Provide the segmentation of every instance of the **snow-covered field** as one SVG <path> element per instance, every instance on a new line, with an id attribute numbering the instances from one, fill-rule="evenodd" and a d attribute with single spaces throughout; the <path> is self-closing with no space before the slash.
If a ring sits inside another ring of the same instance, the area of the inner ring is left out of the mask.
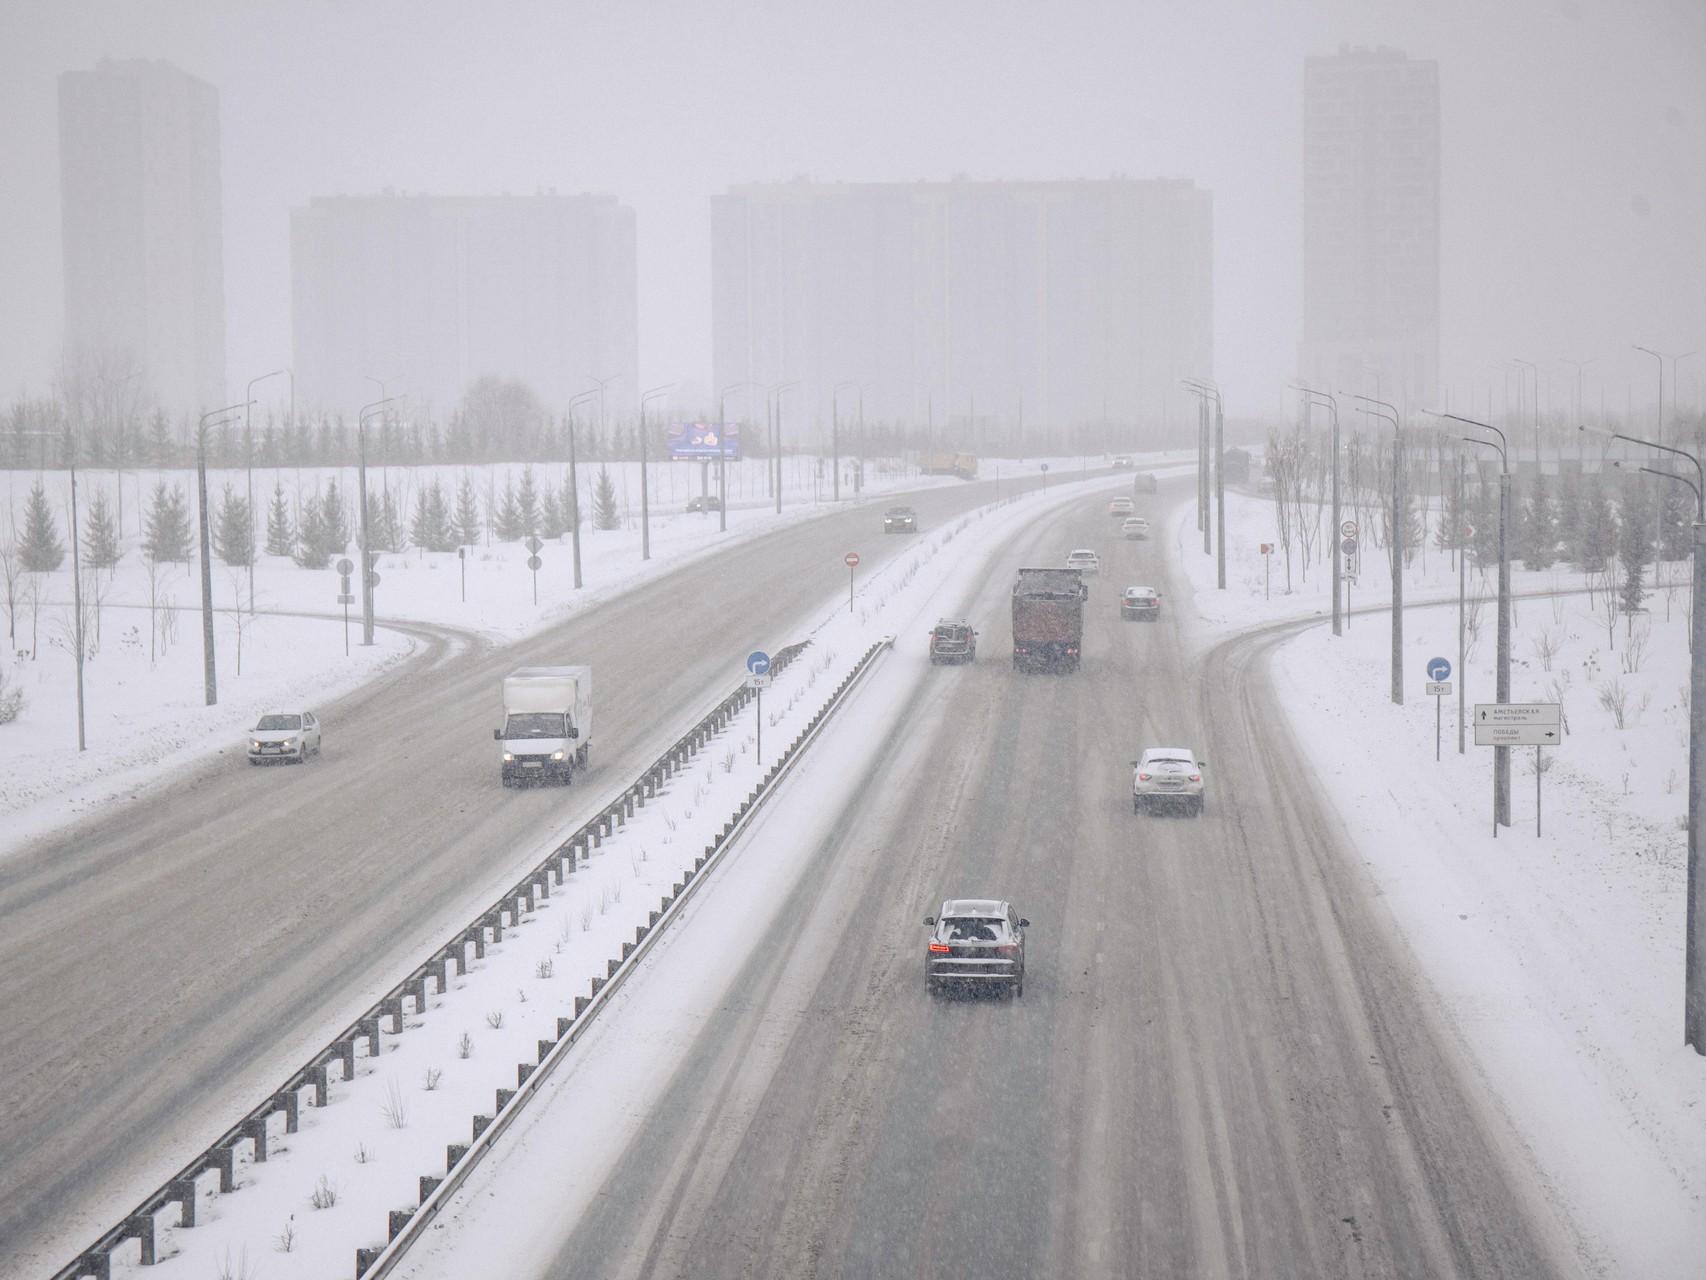
<path id="1" fill-rule="evenodd" d="M 1456 749 L 1456 698 L 1444 700 L 1442 759 L 1435 763 L 1435 703 L 1422 692 L 1429 657 L 1458 658 L 1456 605 L 1405 611 L 1405 706 L 1389 701 L 1390 626 L 1386 615 L 1355 617 L 1343 638 L 1316 627 L 1275 651 L 1271 668 L 1291 723 L 1361 853 L 1370 880 L 1467 1052 L 1605 1275 L 1680 1278 L 1701 1276 L 1706 1242 L 1706 1060 L 1681 1044 L 1688 702 L 1687 588 L 1671 586 L 1648 598 L 1648 614 L 1608 626 L 1604 593 L 1518 601 L 1513 629 L 1512 700 L 1562 702 L 1568 730 L 1561 746 L 1543 755 L 1540 836 L 1536 835 L 1535 751 L 1513 750 L 1513 826 L 1491 835 L 1491 748 Z M 1215 632 L 1324 608 L 1327 575 L 1314 572 L 1293 596 L 1262 596 L 1260 542 L 1274 540 L 1270 503 L 1241 498 L 1228 503 L 1229 590 L 1219 593 L 1189 506 L 1174 526 L 1201 615 Z M 1493 605 L 1489 600 L 1467 669 L 1468 702 L 1493 700 Z M 1430 549 L 1429 569 L 1406 577 L 1406 599 L 1456 598 L 1456 580 L 1445 555 Z M 1369 605 L 1389 599 L 1384 561 L 1370 554 L 1352 604 Z M 1516 572 L 1517 590 L 1579 589 L 1579 576 Z M 1670 581 L 1685 581 L 1687 565 L 1669 565 Z"/>
<path id="2" fill-rule="evenodd" d="M 286 556 L 258 556 L 251 600 L 248 572 L 214 561 L 218 704 L 205 706 L 198 565 L 163 562 L 151 571 L 140 550 L 146 501 L 160 482 L 194 492 L 194 472 L 86 472 L 78 478 L 83 533 L 94 496 L 103 492 L 121 527 L 123 557 L 111 571 L 84 572 L 87 659 L 84 674 L 86 750 L 78 751 L 70 557 L 57 572 L 18 574 L 9 621 L 16 636 L 0 663 L 0 684 L 22 692 L 21 714 L 0 731 L 0 856 L 100 806 L 134 797 L 180 768 L 240 745 L 242 732 L 264 709 L 322 705 L 364 684 L 432 642 L 428 633 L 380 628 L 373 649 L 361 648 L 358 587 L 348 656 L 336 568 L 302 569 Z M 574 591 L 570 538 L 547 542 L 535 585 L 523 544 L 481 541 L 465 554 L 411 550 L 380 556 L 376 613 L 381 622 L 425 624 L 453 645 L 470 632 L 500 644 L 549 626 L 691 560 L 830 511 L 828 460 L 791 456 L 784 463 L 784 511 L 778 516 L 766 491 L 764 460 L 747 460 L 728 466 L 728 533 L 719 537 L 717 516 L 684 512 L 701 479 L 696 464 L 651 464 L 651 560 L 642 560 L 638 464 L 609 463 L 621 529 L 592 531 L 593 492 L 602 463 L 581 466 L 583 590 Z M 370 511 L 387 490 L 407 526 L 419 496 L 436 480 L 452 505 L 466 475 L 482 509 L 523 477 L 521 464 L 484 467 L 369 467 Z M 253 474 L 263 542 L 269 497 L 279 485 L 293 514 L 334 480 L 350 505 L 357 486 L 353 468 L 262 468 Z M 67 473 L 0 472 L 0 540 L 16 545 L 30 489 L 42 479 L 66 545 Z M 862 497 L 874 503 L 897 491 L 959 485 L 953 477 L 924 477 L 895 458 L 867 462 Z M 215 508 L 227 483 L 241 496 L 245 473 L 212 471 L 207 486 Z M 1042 459 L 1021 464 L 987 459 L 983 474 L 1035 474 Z M 1102 459 L 1051 458 L 1051 475 L 1070 477 Z M 566 484 L 566 467 L 534 467 L 539 486 Z"/>
<path id="3" fill-rule="evenodd" d="M 567 1013 L 682 874 L 760 778 L 755 708 L 718 738 L 589 860 L 442 994 L 430 993 L 425 1011 L 410 1010 L 403 1035 L 384 1034 L 377 1059 L 358 1052 L 354 1079 L 333 1082 L 327 1108 L 304 1107 L 298 1132 L 286 1137 L 276 1116 L 264 1164 L 239 1156 L 237 1193 L 219 1195 L 215 1178 L 202 1179 L 194 1232 L 177 1232 L 175 1209 L 159 1215 L 159 1275 L 245 1274 L 272 1277 L 346 1275 L 356 1247 L 384 1241 L 387 1211 L 417 1204 L 420 1175 L 442 1173 L 447 1143 L 468 1142 L 474 1114 L 492 1115 L 495 1090 L 516 1087 L 516 1063 L 536 1061 L 541 1039 L 555 1039 L 556 1018 Z M 981 507 L 926 535 L 910 555 L 897 557 L 861 582 L 852 612 L 839 603 L 829 607 L 810 629 L 812 644 L 764 696 L 765 760 L 795 736 L 875 639 L 887 634 L 913 635 L 935 618 L 943 591 L 968 576 L 997 543 L 1045 510 L 1121 480 L 1102 479 Z M 791 882 L 794 834 L 771 829 L 756 854 L 743 842 L 740 857 L 769 867 L 770 893 Z M 114 1275 L 142 1274 L 130 1245 L 115 1260 Z M 596 1119 L 622 1129 L 639 1117 L 627 1109 Z M 559 1212 L 568 1189 L 562 1173 L 547 1188 Z M 660 1084 L 667 1062 L 659 1058 L 636 1075 Z M 867 722 L 854 738 L 873 749 L 881 736 Z M 717 969 L 714 952 L 696 949 L 698 968 Z M 642 1028 L 630 1041 L 644 1054 L 649 1034 Z M 849 778 L 845 760 L 836 759 L 828 772 Z M 297 1064 L 280 1063 L 280 1077 Z"/>

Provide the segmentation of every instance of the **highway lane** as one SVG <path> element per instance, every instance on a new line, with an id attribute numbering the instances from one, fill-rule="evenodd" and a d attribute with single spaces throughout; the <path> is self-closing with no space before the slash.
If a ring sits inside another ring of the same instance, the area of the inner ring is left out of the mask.
<path id="1" fill-rule="evenodd" d="M 728 691 L 749 648 L 791 641 L 794 628 L 847 586 L 841 554 L 856 546 L 872 568 L 911 544 L 879 532 L 885 498 L 758 539 L 664 576 L 539 636 L 504 649 L 433 643 L 420 658 L 321 712 L 326 732 L 324 759 L 301 768 L 248 769 L 238 752 L 185 773 L 169 790 L 103 814 L 0 863 L 0 1203 L 0 1275 L 45 1269 L 65 1261 L 53 1248 L 78 1247 L 188 1158 L 538 855 L 536 850 L 650 760 L 705 705 Z M 518 665 L 569 661 L 592 663 L 597 697 L 592 770 L 569 790 L 501 790 L 492 741 L 501 675 Z M 993 484 L 982 482 L 908 496 L 926 528 L 993 496 Z"/>
<path id="2" fill-rule="evenodd" d="M 1546 1276 L 1576 1272 L 1570 1241 L 1500 1119 L 1465 1071 L 1369 893 L 1261 674 L 1273 634 L 1194 650 L 1175 625 L 1119 622 L 1118 588 L 1144 580 L 1174 595 L 1178 577 L 1153 544 L 1122 544 L 1097 503 L 1087 503 L 1009 547 L 969 598 L 983 635 L 978 665 L 934 672 L 774 920 L 752 922 L 761 939 L 655 1107 L 544 1273 L 553 1277 L 726 1276 Z M 931 999 L 922 988 L 923 919 L 944 896 L 1007 896 L 1031 919 L 1026 994 L 1015 1001 Z M 1075 676 L 1018 676 L 1009 668 L 1006 588 L 1018 563 L 1048 563 L 1076 544 L 1101 548 L 1108 570 L 1092 591 L 1083 670 Z M 1127 763 L 1143 744 L 1197 746 L 1212 786 L 1202 820 L 1132 815 Z"/>

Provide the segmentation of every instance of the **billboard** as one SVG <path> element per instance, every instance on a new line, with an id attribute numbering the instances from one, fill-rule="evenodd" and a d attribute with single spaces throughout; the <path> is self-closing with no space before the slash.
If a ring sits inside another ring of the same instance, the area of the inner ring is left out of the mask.
<path id="1" fill-rule="evenodd" d="M 670 459 L 713 460 L 719 456 L 719 426 L 713 422 L 672 423 L 668 429 L 668 447 Z M 739 427 L 734 423 L 727 423 L 721 434 L 721 444 L 724 457 L 729 460 L 740 460 Z"/>

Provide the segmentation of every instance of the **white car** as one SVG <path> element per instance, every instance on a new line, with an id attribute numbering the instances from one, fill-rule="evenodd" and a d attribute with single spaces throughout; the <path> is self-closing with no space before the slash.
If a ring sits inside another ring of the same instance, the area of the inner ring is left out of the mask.
<path id="1" fill-rule="evenodd" d="M 1130 516 L 1134 509 L 1134 504 L 1132 499 L 1128 497 L 1116 497 L 1109 501 L 1107 511 L 1110 516 Z"/>
<path id="2" fill-rule="evenodd" d="M 269 712 L 262 715 L 249 733 L 247 754 L 250 764 L 256 766 L 277 761 L 300 763 L 321 752 L 321 726 L 312 711 L 294 712 Z"/>
<path id="3" fill-rule="evenodd" d="M 1194 751 L 1181 747 L 1145 748 L 1140 759 L 1133 762 L 1134 773 L 1132 787 L 1133 811 L 1141 814 L 1145 809 L 1164 805 L 1180 807 L 1192 816 L 1201 816 L 1204 806 L 1203 762 L 1195 760 Z"/>
<path id="4" fill-rule="evenodd" d="M 1159 617 L 1161 596 L 1153 587 L 1133 586 L 1127 588 L 1122 594 L 1120 604 L 1120 617 L 1125 620 L 1136 620 L 1157 621 Z"/>
<path id="5" fill-rule="evenodd" d="M 1127 540 L 1143 540 L 1149 537 L 1149 525 L 1146 518 L 1138 516 L 1131 516 L 1123 521 L 1121 527 L 1121 533 Z"/>
<path id="6" fill-rule="evenodd" d="M 1095 551 L 1088 549 L 1074 549 L 1067 554 L 1065 562 L 1066 567 L 1080 570 L 1083 575 L 1099 575 L 1099 557 Z"/>

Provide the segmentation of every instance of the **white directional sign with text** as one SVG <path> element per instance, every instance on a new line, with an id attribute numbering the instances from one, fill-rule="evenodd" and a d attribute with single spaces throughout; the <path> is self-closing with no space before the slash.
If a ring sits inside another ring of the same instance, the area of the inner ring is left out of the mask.
<path id="1" fill-rule="evenodd" d="M 1561 741 L 1561 705 L 1556 703 L 1496 703 L 1492 704 L 1475 704 L 1473 721 L 1475 745 L 1499 746 L 1555 746 Z"/>

